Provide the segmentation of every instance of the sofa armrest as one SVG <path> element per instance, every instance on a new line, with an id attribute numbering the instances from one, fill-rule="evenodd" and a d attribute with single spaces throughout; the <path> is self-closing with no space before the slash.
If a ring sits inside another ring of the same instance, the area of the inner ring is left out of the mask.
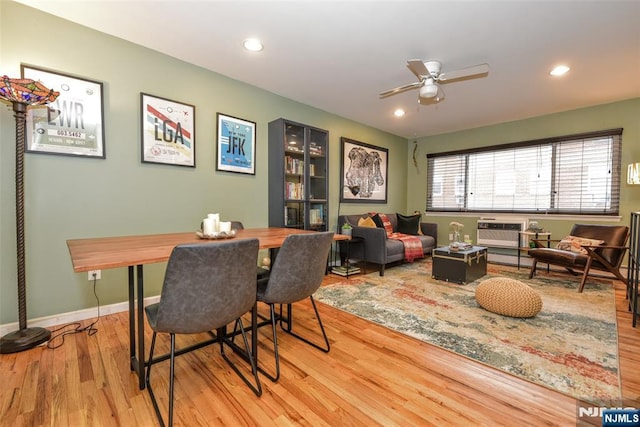
<path id="1" fill-rule="evenodd" d="M 385 229 L 374 227 L 364 227 L 354 226 L 352 230 L 352 236 L 361 237 L 364 239 L 365 252 L 366 260 L 378 264 L 386 264 L 386 255 L 387 251 L 386 247 L 387 237 Z"/>
<path id="2" fill-rule="evenodd" d="M 420 222 L 420 228 L 423 235 L 427 235 L 433 237 L 435 241 L 436 247 L 437 245 L 437 238 L 438 230 L 437 223 L 426 223 L 422 222 L 421 224 Z"/>

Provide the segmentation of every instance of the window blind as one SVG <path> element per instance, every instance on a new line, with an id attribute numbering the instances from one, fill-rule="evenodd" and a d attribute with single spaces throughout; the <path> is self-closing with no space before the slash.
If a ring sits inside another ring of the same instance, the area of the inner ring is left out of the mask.
<path id="1" fill-rule="evenodd" d="M 427 210 L 436 211 L 502 212 L 507 213 L 606 214 L 617 215 L 619 210 L 619 193 L 620 185 L 622 129 L 610 130 L 479 148 L 475 150 L 427 154 Z"/>

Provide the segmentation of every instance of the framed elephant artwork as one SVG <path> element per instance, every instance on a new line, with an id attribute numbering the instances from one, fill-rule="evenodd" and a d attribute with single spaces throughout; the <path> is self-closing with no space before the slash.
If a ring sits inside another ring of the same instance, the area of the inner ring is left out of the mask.
<path id="1" fill-rule="evenodd" d="M 340 182 L 341 180 L 340 202 L 353 203 L 387 203 L 388 159 L 388 149 L 375 146 L 346 138 L 341 136 L 341 169 Z"/>

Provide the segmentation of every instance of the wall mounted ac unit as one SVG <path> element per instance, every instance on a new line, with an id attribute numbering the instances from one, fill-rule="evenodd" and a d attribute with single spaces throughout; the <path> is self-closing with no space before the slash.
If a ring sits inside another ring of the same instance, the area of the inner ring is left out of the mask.
<path id="1" fill-rule="evenodd" d="M 515 218 L 503 219 L 498 219 L 492 218 L 490 219 L 480 219 L 477 223 L 477 245 L 490 247 L 517 248 L 522 244 L 519 242 L 520 236 L 519 232 L 527 229 L 527 219 L 519 219 Z"/>

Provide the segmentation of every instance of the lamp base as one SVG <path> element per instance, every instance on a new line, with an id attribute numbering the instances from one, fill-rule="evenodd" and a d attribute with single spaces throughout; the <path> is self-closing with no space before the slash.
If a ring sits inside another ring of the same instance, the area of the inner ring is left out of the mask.
<path id="1" fill-rule="evenodd" d="M 0 354 L 5 354 L 18 352 L 30 349 L 43 343 L 49 340 L 52 332 L 47 329 L 39 327 L 33 327 L 12 332 L 0 338 Z"/>

